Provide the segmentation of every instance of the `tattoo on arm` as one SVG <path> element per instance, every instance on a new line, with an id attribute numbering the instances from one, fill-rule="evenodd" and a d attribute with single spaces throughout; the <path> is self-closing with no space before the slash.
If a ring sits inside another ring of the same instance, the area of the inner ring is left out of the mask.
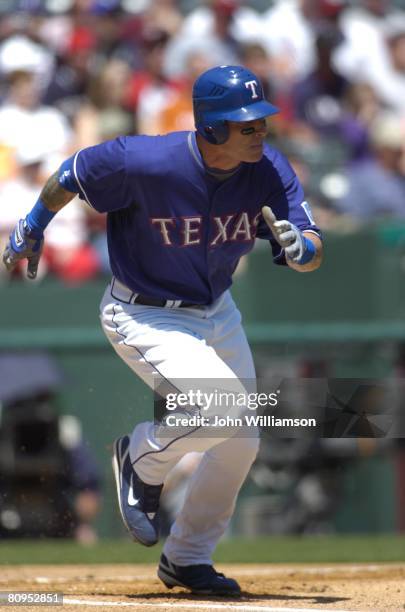
<path id="1" fill-rule="evenodd" d="M 60 210 L 74 198 L 77 194 L 68 191 L 61 187 L 58 178 L 58 172 L 55 172 L 48 180 L 44 186 L 40 195 L 40 197 L 48 209 L 53 212 L 57 212 Z"/>

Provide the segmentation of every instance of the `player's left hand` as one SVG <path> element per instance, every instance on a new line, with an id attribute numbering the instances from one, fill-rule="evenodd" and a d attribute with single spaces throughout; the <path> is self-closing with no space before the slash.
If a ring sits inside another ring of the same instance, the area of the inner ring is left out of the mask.
<path id="1" fill-rule="evenodd" d="M 35 237 L 24 219 L 21 219 L 17 224 L 12 232 L 8 243 L 3 254 L 3 263 L 10 272 L 20 260 L 28 259 L 27 277 L 31 279 L 36 279 L 38 266 L 44 243 L 43 235 L 41 236 L 36 233 Z"/>
<path id="2" fill-rule="evenodd" d="M 295 262 L 299 262 L 306 251 L 306 243 L 305 238 L 301 231 L 293 224 L 287 220 L 277 220 L 272 210 L 269 206 L 263 206 L 262 211 L 263 217 L 271 230 L 275 239 L 284 250 L 287 257 Z"/>

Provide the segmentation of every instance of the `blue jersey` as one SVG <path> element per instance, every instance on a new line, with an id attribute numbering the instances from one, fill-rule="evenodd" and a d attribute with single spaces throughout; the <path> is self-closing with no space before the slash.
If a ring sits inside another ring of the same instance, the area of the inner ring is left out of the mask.
<path id="1" fill-rule="evenodd" d="M 75 155 L 73 164 L 75 177 L 80 190 L 79 195 L 98 211 L 108 213 L 107 228 L 109 253 L 112 271 L 115 277 L 136 293 L 156 298 L 208 304 L 220 296 L 232 283 L 232 275 L 241 256 L 253 249 L 255 237 L 270 240 L 275 263 L 285 263 L 284 254 L 261 215 L 262 205 L 269 205 L 278 219 L 288 219 L 302 230 L 319 231 L 313 221 L 300 184 L 288 161 L 280 152 L 267 146 L 261 161 L 254 163 L 241 163 L 238 170 L 225 179 L 210 174 L 202 161 L 193 132 L 176 132 L 163 136 L 132 136 L 122 137 L 80 151 Z"/>

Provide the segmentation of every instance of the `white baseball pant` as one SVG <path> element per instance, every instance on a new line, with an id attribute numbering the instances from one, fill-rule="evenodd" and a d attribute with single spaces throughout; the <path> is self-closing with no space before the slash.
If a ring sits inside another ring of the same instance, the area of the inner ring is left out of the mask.
<path id="1" fill-rule="evenodd" d="M 229 379 L 231 389 L 244 389 L 237 379 L 255 379 L 255 371 L 251 352 L 241 322 L 241 316 L 229 292 L 225 293 L 211 305 L 201 308 L 163 308 L 126 303 L 111 295 L 111 284 L 106 290 L 100 306 L 102 326 L 115 351 L 146 384 L 155 389 L 156 381 L 164 379 L 177 382 L 187 379 Z M 219 539 L 226 529 L 233 512 L 237 495 L 257 454 L 259 439 L 258 431 L 250 428 L 250 435 L 218 438 L 202 437 L 198 432 L 171 440 L 157 438 L 155 424 L 146 422 L 137 425 L 131 435 L 130 456 L 139 477 L 148 484 L 161 484 L 172 467 L 187 453 L 193 451 L 204 451 L 204 455 L 189 484 L 184 505 L 173 525 L 163 551 L 173 563 L 180 565 L 212 563 L 211 556 Z"/>

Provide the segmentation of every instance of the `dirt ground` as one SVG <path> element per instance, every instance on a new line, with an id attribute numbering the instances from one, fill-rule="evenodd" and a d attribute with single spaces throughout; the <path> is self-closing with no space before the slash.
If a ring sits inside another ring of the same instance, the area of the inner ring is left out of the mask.
<path id="1" fill-rule="evenodd" d="M 81 612 L 94 612 L 98 609 L 107 610 L 125 609 L 143 611 L 154 611 L 191 610 L 195 612 L 204 612 L 214 610 L 238 610 L 259 612 L 283 610 L 323 610 L 356 611 L 361 610 L 384 611 L 405 611 L 405 564 L 363 565 L 332 564 L 328 565 L 218 565 L 217 569 L 238 580 L 243 590 L 242 598 L 235 600 L 220 598 L 204 598 L 193 596 L 180 589 L 167 590 L 156 577 L 156 568 L 146 565 L 0 566 L 0 591 L 60 592 L 64 594 L 65 610 Z M 23 605 L 18 608 L 27 612 L 40 610 L 38 606 Z M 61 606 L 50 605 L 44 609 L 61 610 Z M 0 610 L 10 610 L 10 606 L 1 605 Z"/>

